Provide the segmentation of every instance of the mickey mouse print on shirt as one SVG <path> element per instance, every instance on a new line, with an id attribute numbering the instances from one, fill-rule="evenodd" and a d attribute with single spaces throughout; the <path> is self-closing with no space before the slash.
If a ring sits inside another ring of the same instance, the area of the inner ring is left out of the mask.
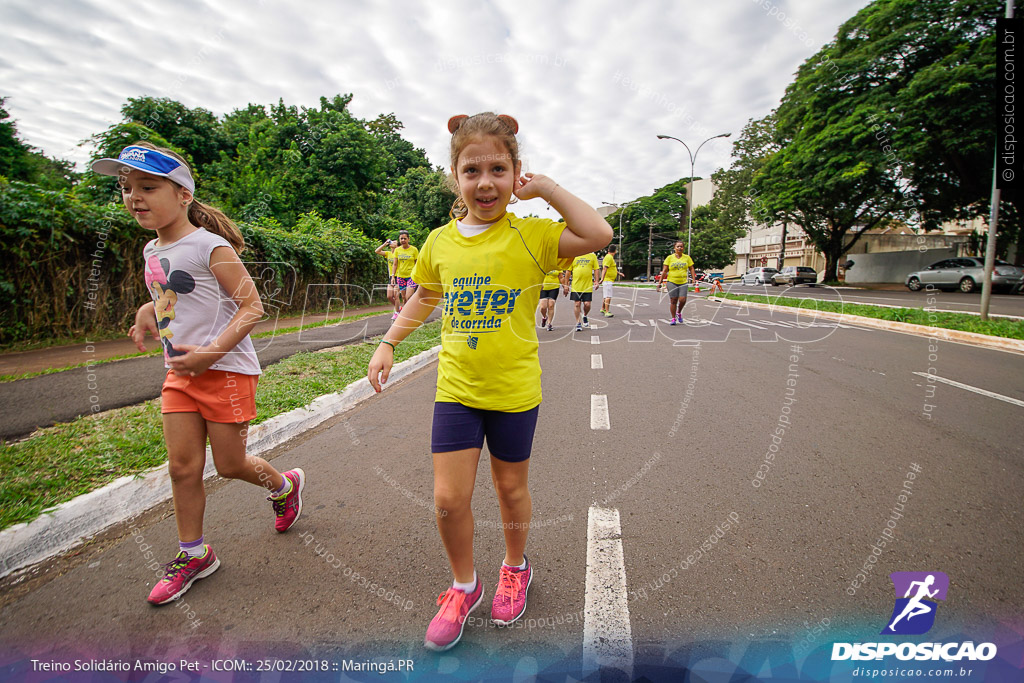
<path id="1" fill-rule="evenodd" d="M 145 281 L 153 297 L 160 339 L 167 357 L 180 356 L 186 353 L 175 349 L 171 341 L 174 334 L 168 327 L 175 314 L 174 309 L 179 295 L 191 293 L 195 287 L 195 280 L 187 271 L 173 270 L 168 274 L 170 263 L 168 259 L 161 259 L 153 255 L 146 260 Z"/>

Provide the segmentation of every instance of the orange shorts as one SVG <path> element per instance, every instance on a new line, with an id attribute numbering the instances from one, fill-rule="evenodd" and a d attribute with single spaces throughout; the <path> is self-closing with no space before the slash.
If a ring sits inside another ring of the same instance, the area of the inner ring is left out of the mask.
<path id="1" fill-rule="evenodd" d="M 259 376 L 219 370 L 208 370 L 195 377 L 179 376 L 168 370 L 161 393 L 161 413 L 199 412 L 206 421 L 239 424 L 256 418 L 255 393 Z"/>

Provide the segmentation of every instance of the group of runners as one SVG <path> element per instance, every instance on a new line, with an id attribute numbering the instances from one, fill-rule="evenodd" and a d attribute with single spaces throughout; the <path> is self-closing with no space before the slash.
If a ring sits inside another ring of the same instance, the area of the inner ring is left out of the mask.
<path id="1" fill-rule="evenodd" d="M 601 316 L 614 317 L 611 308 L 613 285 L 619 274 L 616 262 L 617 245 L 610 244 L 602 260 L 593 252 L 574 258 L 570 269 L 557 268 L 546 272 L 541 288 L 537 312 L 540 317 L 540 328 L 553 332 L 556 304 L 559 294 L 567 295 L 572 303 L 577 332 L 590 328 L 589 316 L 592 305 L 594 291 L 601 287 L 602 295 Z M 387 298 L 394 307 L 392 319 L 396 319 L 404 304 L 418 287 L 411 277 L 419 251 L 409 243 L 409 232 L 401 231 L 398 242 L 386 239 L 375 251 L 387 259 L 388 273 Z M 687 300 L 688 280 L 696 282 L 693 260 L 684 251 L 684 242 L 677 241 L 671 254 L 664 259 L 662 270 L 658 275 L 658 292 L 664 283 L 670 306 L 670 325 L 682 324 L 682 312 Z"/>

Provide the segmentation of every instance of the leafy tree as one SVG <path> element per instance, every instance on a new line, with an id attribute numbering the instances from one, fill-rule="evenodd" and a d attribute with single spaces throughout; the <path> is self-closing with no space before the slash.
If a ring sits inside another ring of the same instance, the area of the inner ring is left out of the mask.
<path id="1" fill-rule="evenodd" d="M 674 242 L 682 232 L 681 225 L 685 228 L 686 216 L 686 185 L 690 179 L 684 178 L 656 190 L 652 195 L 640 197 L 630 202 L 621 209 L 609 215 L 606 219 L 616 232 L 614 242 L 618 244 L 619 216 L 622 212 L 622 252 L 621 256 L 625 277 L 638 273 L 647 274 L 649 256 L 653 260 L 670 252 Z M 648 251 L 649 237 L 651 246 Z"/>
<path id="2" fill-rule="evenodd" d="M 366 123 L 367 130 L 377 139 L 386 158 L 385 163 L 385 173 L 388 178 L 395 180 L 407 174 L 409 170 L 416 168 L 423 168 L 429 171 L 430 165 L 424 150 L 413 146 L 413 144 L 401 137 L 400 132 L 404 126 L 393 113 L 379 115 L 375 120 Z"/>
<path id="3" fill-rule="evenodd" d="M 201 108 L 190 109 L 181 103 L 170 99 L 145 96 L 137 98 L 129 98 L 121 110 L 125 122 L 139 123 L 156 132 L 175 148 L 187 150 L 195 165 L 195 170 L 201 173 L 206 164 L 218 159 L 221 151 L 227 148 L 228 140 L 216 116 L 208 110 Z"/>
<path id="4" fill-rule="evenodd" d="M 68 161 L 50 158 L 23 142 L 18 136 L 16 124 L 4 107 L 5 98 L 0 98 L 0 175 L 12 180 L 18 180 L 37 184 L 46 190 L 69 190 L 79 178 L 79 174 L 75 173 L 73 164 Z"/>
<path id="5" fill-rule="evenodd" d="M 721 269 L 736 261 L 735 242 L 747 232 L 745 228 L 727 224 L 722 221 L 717 208 L 712 203 L 695 208 L 692 215 L 692 244 L 690 254 L 697 269 Z"/>

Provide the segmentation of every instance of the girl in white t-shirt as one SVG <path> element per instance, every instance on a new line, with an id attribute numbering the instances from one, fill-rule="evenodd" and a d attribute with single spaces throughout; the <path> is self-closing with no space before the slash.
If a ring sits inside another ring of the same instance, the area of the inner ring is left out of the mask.
<path id="1" fill-rule="evenodd" d="M 91 166 L 96 173 L 118 177 L 124 204 L 141 227 L 157 235 L 144 247 L 145 280 L 154 301 L 140 306 L 129 335 L 143 351 L 146 331 L 162 343 L 167 371 L 161 394 L 161 408 L 180 549 L 148 597 L 150 604 L 163 605 L 179 597 L 198 579 L 211 575 L 221 563 L 204 539 L 203 522 L 205 503 L 203 476 L 207 438 L 220 476 L 239 479 L 267 488 L 276 514 L 276 531 L 285 532 L 300 515 L 304 473 L 300 468 L 282 474 L 262 458 L 245 455 L 248 422 L 255 417 L 255 389 L 261 369 L 248 333 L 263 315 L 263 308 L 252 280 L 237 254 L 245 245 L 237 226 L 220 211 L 194 200 L 195 184 L 186 161 L 171 151 L 141 142 L 126 147 L 116 159 L 100 159 Z"/>

